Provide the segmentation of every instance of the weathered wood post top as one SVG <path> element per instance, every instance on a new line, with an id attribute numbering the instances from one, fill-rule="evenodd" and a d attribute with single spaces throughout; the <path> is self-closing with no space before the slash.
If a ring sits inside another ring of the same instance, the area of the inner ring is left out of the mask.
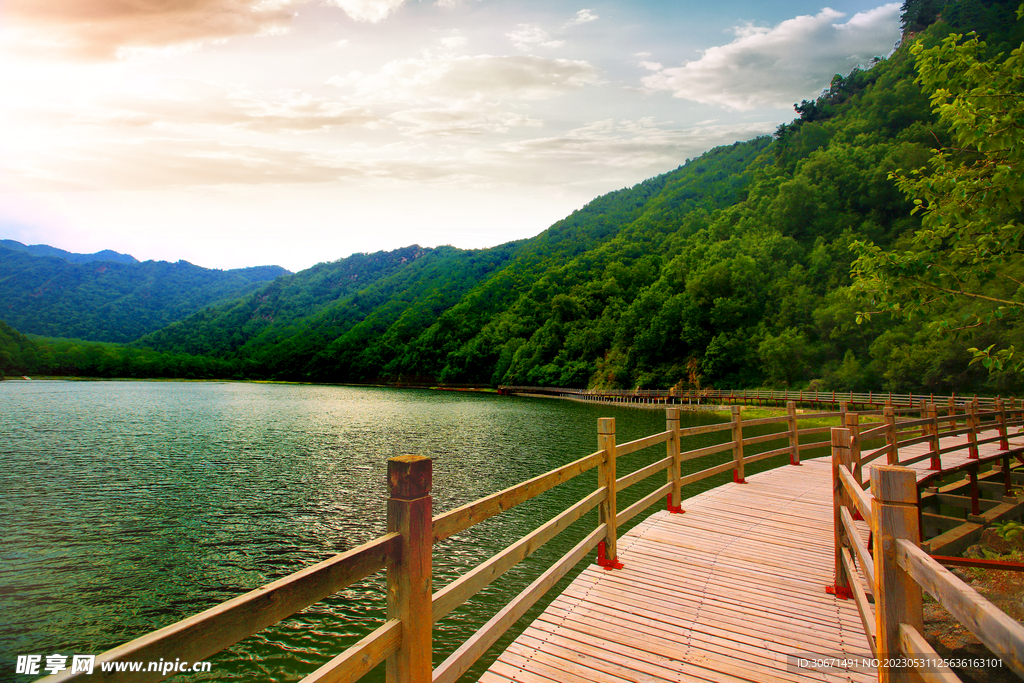
<path id="1" fill-rule="evenodd" d="M 388 481 L 390 497 L 402 500 L 412 500 L 428 495 L 432 489 L 432 460 L 428 457 L 416 455 L 401 455 L 388 460 Z"/>

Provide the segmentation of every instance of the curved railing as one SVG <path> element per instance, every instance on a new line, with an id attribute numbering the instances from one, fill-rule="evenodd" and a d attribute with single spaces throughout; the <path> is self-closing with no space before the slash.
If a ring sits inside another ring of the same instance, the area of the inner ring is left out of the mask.
<path id="1" fill-rule="evenodd" d="M 1001 460 L 1007 491 L 1010 485 L 1009 457 L 1024 454 L 1024 446 L 1011 447 L 1007 428 L 1024 425 L 1024 410 L 980 411 L 971 403 L 964 414 L 939 417 L 934 406 L 927 408 L 925 418 L 896 422 L 891 410 L 886 408 L 884 424 L 861 432 L 854 419 L 844 428 L 832 428 L 832 459 L 834 498 L 835 582 L 827 591 L 856 602 L 882 681 L 910 680 L 919 675 L 925 680 L 948 681 L 960 680 L 923 637 L 922 589 L 928 592 L 1020 677 L 1024 677 L 1024 628 L 947 570 L 920 546 L 919 485 L 931 479 L 965 469 L 976 476 L 979 464 Z M 884 437 L 885 445 L 861 454 L 861 442 Z M 869 464 L 870 494 L 863 489 L 862 468 Z M 927 447 L 907 457 L 900 457 L 921 444 Z M 926 460 L 930 463 L 925 471 L 911 467 Z M 888 463 L 883 465 L 870 464 L 884 455 Z M 977 490 L 975 486 L 974 510 L 977 515 Z"/>

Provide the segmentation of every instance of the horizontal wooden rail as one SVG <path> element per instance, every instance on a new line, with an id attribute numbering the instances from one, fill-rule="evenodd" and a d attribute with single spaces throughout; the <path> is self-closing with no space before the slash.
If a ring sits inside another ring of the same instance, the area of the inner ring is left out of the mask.
<path id="1" fill-rule="evenodd" d="M 529 556 L 607 498 L 608 492 L 606 488 L 600 488 L 507 548 L 458 578 L 434 594 L 432 600 L 433 622 L 438 621 L 460 606 L 507 571 Z"/>
<path id="2" fill-rule="evenodd" d="M 960 683 L 960 679 L 953 670 L 944 664 L 944 660 L 927 642 L 921 632 L 913 626 L 901 623 L 899 629 L 900 652 L 909 659 L 910 668 L 918 672 L 922 679 L 928 683 Z M 916 666 L 916 661 L 927 662 L 927 666 Z"/>
<path id="3" fill-rule="evenodd" d="M 616 457 L 623 456 L 667 441 L 672 432 L 665 431 L 616 446 Z"/>
<path id="4" fill-rule="evenodd" d="M 743 445 L 748 446 L 778 440 L 786 439 L 791 435 L 790 432 L 783 431 L 752 437 L 743 438 Z M 748 427 L 745 421 L 743 424 L 744 428 Z"/>
<path id="5" fill-rule="evenodd" d="M 731 461 L 699 471 L 697 472 L 680 477 L 680 485 L 684 486 L 733 469 L 735 468 L 734 462 Z"/>
<path id="6" fill-rule="evenodd" d="M 871 651 L 873 656 L 877 654 L 875 614 L 871 604 L 863 587 L 859 581 L 851 580 L 851 586 L 853 595 Z M 848 548 L 842 548 L 842 561 L 849 576 L 856 577 L 856 568 Z"/>
<path id="7" fill-rule="evenodd" d="M 666 495 L 672 490 L 673 482 L 668 482 L 663 486 L 648 494 L 628 507 L 617 515 L 617 523 L 622 524 L 626 523 L 639 513 L 645 510 L 656 502 L 664 500 Z"/>
<path id="8" fill-rule="evenodd" d="M 687 461 L 714 454 L 729 451 L 735 446 L 734 441 L 723 442 L 723 443 L 683 452 L 680 456 L 682 461 Z"/>
<path id="9" fill-rule="evenodd" d="M 1010 668 L 1019 676 L 1024 677 L 1024 627 L 991 603 L 929 556 L 914 543 L 905 539 L 897 539 L 896 561 L 912 578 L 937 600 Z"/>
<path id="10" fill-rule="evenodd" d="M 158 672 L 104 672 L 101 676 L 100 665 L 107 662 L 130 661 L 200 661 L 382 569 L 396 560 L 399 552 L 400 534 L 392 533 L 318 563 L 200 613 L 138 638 L 97 656 L 94 673 L 90 676 L 72 675 L 69 670 L 44 679 L 49 683 L 67 680 L 145 682 L 161 680 L 169 675 Z"/>
<path id="11" fill-rule="evenodd" d="M 747 455 L 744 459 L 746 463 L 751 463 L 777 456 L 791 454 L 792 450 L 790 446 L 786 446 L 779 448 L 763 452 L 753 455 Z"/>
<path id="12" fill-rule="evenodd" d="M 596 467 L 603 454 L 601 450 L 519 484 L 437 516 L 433 520 L 434 543 L 443 540 L 495 515 L 533 498 L 578 475 Z"/>
<path id="13" fill-rule="evenodd" d="M 839 465 L 839 474 L 840 478 L 857 509 L 865 520 L 870 524 L 872 519 L 872 511 L 870 497 L 864 490 L 846 465 Z"/>
<path id="14" fill-rule="evenodd" d="M 686 437 L 700 435 L 708 433 L 712 433 L 731 429 L 731 423 L 727 422 L 724 423 L 720 423 L 683 428 L 680 431 L 680 437 L 684 438 Z"/>
<path id="15" fill-rule="evenodd" d="M 369 672 L 397 650 L 401 641 L 401 620 L 391 619 L 308 676 L 302 678 L 301 683 L 353 683 Z"/>
<path id="16" fill-rule="evenodd" d="M 844 527 L 851 546 L 855 550 L 857 561 L 865 576 L 870 591 L 873 593 L 874 589 L 874 569 L 873 560 L 867 550 L 868 543 L 863 539 L 848 508 L 843 505 L 840 510 Z"/>
<path id="17" fill-rule="evenodd" d="M 481 656 L 520 618 L 570 570 L 602 541 L 607 532 L 606 525 L 601 524 L 554 565 L 546 571 L 503 608 L 440 665 L 433 671 L 432 683 L 455 683 L 472 665 Z"/>
<path id="18" fill-rule="evenodd" d="M 672 458 L 667 457 L 616 480 L 616 490 L 621 491 L 657 473 L 665 470 L 669 468 L 672 462 Z"/>

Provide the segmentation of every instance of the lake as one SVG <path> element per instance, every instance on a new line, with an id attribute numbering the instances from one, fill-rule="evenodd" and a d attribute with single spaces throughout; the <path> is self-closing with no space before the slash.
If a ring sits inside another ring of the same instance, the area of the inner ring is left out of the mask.
<path id="1" fill-rule="evenodd" d="M 596 419 L 615 416 L 619 443 L 664 430 L 664 411 L 478 393 L 355 387 L 217 382 L 53 381 L 0 381 L 0 511 L 4 542 L 0 552 L 0 680 L 32 680 L 13 673 L 16 655 L 96 654 L 379 536 L 385 530 L 386 460 L 410 452 L 434 458 L 434 515 L 515 484 L 597 450 Z M 212 672 L 173 680 L 299 680 L 382 623 L 384 608 L 381 573 L 211 658 Z M 595 470 L 438 545 L 433 555 L 435 591 L 597 488 Z M 436 665 L 510 599 L 596 525 L 594 511 L 435 627 Z M 619 475 L 665 456 L 662 446 L 620 459 Z M 619 509 L 665 482 L 661 474 L 619 495 Z M 683 413 L 683 427 L 725 420 L 708 413 Z M 685 489 L 684 497 L 727 480 L 728 473 Z M 689 472 L 729 459 L 726 455 L 684 464 Z M 490 661 L 488 657 L 465 677 L 474 680 Z M 729 439 L 725 432 L 703 437 L 708 444 Z M 382 681 L 383 666 L 363 680 Z M 684 449 L 705 444 L 686 439 Z M 772 459 L 747 471 L 777 464 Z M 562 584 L 593 560 L 588 558 Z"/>

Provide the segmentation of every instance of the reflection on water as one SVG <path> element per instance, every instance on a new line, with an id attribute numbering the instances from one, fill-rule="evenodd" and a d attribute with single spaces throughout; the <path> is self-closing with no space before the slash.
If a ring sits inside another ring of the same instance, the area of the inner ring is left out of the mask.
<path id="1" fill-rule="evenodd" d="M 380 535 L 385 530 L 386 459 L 414 452 L 434 459 L 434 514 L 515 484 L 596 450 L 596 418 L 616 416 L 619 443 L 665 429 L 663 412 L 540 399 L 411 390 L 232 383 L 69 382 L 47 381 L 0 383 L 0 488 L 4 543 L 0 555 L 0 680 L 28 680 L 13 676 L 16 654 L 97 653 Z M 379 625 L 384 612 L 380 575 L 348 589 L 215 657 L 212 672 L 195 680 L 298 680 Z M 435 590 L 594 490 L 597 476 L 592 472 L 439 545 L 434 552 Z M 437 663 L 597 523 L 593 513 L 436 627 Z M 663 446 L 622 459 L 620 474 L 665 456 Z M 620 495 L 620 509 L 664 481 L 658 476 Z M 718 421 L 712 416 L 684 414 L 684 425 Z M 707 443 L 728 439 L 727 433 L 703 437 Z M 366 680 L 383 680 L 380 670 Z"/>

